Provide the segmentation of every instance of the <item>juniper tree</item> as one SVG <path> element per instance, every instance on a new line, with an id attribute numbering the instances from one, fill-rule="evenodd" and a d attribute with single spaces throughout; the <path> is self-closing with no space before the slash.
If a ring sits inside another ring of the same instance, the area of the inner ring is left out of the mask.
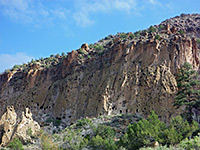
<path id="1" fill-rule="evenodd" d="M 175 98 L 175 107 L 176 105 L 178 109 L 181 106 L 185 105 L 187 110 L 189 114 L 190 117 L 192 113 L 192 108 L 198 108 L 200 105 L 200 82 L 198 78 L 198 72 L 194 70 L 192 70 L 192 65 L 186 62 L 187 63 L 184 63 L 182 67 L 178 70 L 177 75 L 176 81 L 177 80 L 178 91 Z"/>

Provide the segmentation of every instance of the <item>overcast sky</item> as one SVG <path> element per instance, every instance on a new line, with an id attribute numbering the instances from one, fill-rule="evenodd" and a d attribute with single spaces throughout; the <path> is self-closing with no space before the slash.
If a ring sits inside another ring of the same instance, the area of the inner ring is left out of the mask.
<path id="1" fill-rule="evenodd" d="M 64 52 L 66 53 L 74 49 L 78 49 L 83 43 L 93 43 L 101 39 L 110 34 L 115 34 L 118 32 L 133 32 L 145 29 L 152 25 L 158 24 L 166 19 L 179 15 L 182 13 L 200 13 L 200 0 L 0 0 L 0 72 L 3 72 L 5 69 L 10 68 L 15 64 L 21 64 L 30 61 L 32 58 L 37 59 L 41 57 L 47 57 L 51 55 Z"/>

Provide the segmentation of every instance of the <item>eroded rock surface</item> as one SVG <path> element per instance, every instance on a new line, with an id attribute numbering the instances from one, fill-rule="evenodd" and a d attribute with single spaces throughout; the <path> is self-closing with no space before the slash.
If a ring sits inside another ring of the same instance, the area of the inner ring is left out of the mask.
<path id="1" fill-rule="evenodd" d="M 158 24 L 155 32 L 150 32 L 144 31 L 136 37 L 131 39 L 131 33 L 127 34 L 125 39 L 121 35 L 111 36 L 101 42 L 96 43 L 93 47 L 83 44 L 81 49 L 71 52 L 50 68 L 41 69 L 39 65 L 35 68 L 30 67 L 29 71 L 14 71 L 0 75 L 0 117 L 8 105 L 13 104 L 18 111 L 24 110 L 27 106 L 30 107 L 37 121 L 44 121 L 42 117 L 44 115 L 60 120 L 67 124 L 73 122 L 81 117 L 123 113 L 139 114 L 147 116 L 151 110 L 155 111 L 163 121 L 168 121 L 170 117 L 180 112 L 173 107 L 174 98 L 177 88 L 175 77 L 177 69 L 186 61 L 192 64 L 194 69 L 198 70 L 200 67 L 200 54 L 196 38 L 199 38 L 200 15 L 195 14 L 191 15 L 184 15 L 167 20 L 160 24 L 164 26 L 163 30 Z M 190 28 L 192 24 L 196 24 L 194 28 Z M 183 34 L 182 30 L 186 33 Z"/>
<path id="2" fill-rule="evenodd" d="M 1 126 L 0 135 L 0 145 L 3 146 L 7 145 L 12 139 L 17 138 L 18 138 L 24 142 L 24 143 L 31 142 L 31 136 L 33 136 L 35 135 L 38 130 L 39 132 L 40 127 L 38 123 L 32 119 L 32 114 L 30 110 L 31 109 L 26 108 L 25 113 L 23 111 L 20 119 L 20 117 L 17 117 L 17 115 L 15 111 L 13 106 L 9 107 L 7 107 L 7 110 L 3 115 L 0 121 L 0 128 Z"/>

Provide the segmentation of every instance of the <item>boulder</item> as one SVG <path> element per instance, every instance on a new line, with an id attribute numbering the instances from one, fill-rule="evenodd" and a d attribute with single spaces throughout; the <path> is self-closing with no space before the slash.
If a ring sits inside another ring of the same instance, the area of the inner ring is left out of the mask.
<path id="1" fill-rule="evenodd" d="M 89 49 L 88 45 L 89 44 L 85 43 L 83 44 L 82 44 L 81 48 L 85 50 L 86 51 L 90 50 Z"/>

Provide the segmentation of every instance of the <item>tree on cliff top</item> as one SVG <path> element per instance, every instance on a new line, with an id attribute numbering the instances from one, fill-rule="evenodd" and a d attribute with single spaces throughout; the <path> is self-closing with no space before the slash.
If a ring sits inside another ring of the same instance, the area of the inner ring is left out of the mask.
<path id="1" fill-rule="evenodd" d="M 174 105 L 178 108 L 183 105 L 185 105 L 187 110 L 189 114 L 189 116 L 191 116 L 192 110 L 192 108 L 199 108 L 200 106 L 200 82 L 198 78 L 198 72 L 194 70 L 192 70 L 192 65 L 186 62 L 187 63 L 184 63 L 182 67 L 178 70 L 177 75 L 176 81 L 177 80 L 178 91 L 176 95 L 175 100 L 176 100 Z"/>

